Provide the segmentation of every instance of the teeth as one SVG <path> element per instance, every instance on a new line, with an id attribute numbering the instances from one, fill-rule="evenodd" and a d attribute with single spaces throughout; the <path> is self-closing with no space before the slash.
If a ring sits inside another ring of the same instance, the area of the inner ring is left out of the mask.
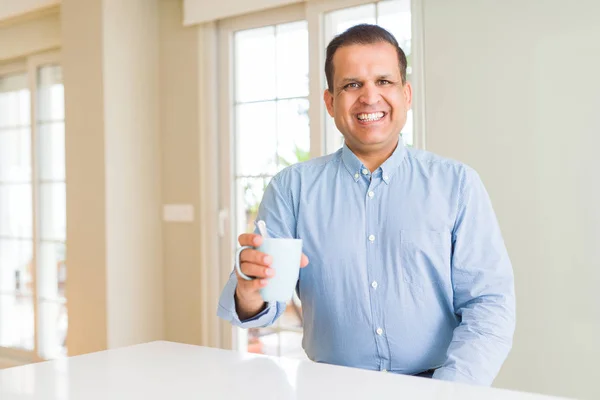
<path id="1" fill-rule="evenodd" d="M 357 116 L 359 120 L 364 121 L 373 121 L 381 119 L 384 115 L 384 113 L 382 112 L 378 112 L 374 113 L 361 113 Z"/>

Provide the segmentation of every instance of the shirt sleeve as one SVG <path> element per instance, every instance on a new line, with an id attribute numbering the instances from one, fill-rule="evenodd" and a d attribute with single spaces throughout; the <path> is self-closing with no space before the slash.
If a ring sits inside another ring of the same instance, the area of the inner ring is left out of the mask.
<path id="1" fill-rule="evenodd" d="M 453 233 L 452 278 L 454 293 L 454 309 L 461 322 L 455 330 L 447 352 L 445 363 L 433 373 L 433 378 L 489 386 L 497 375 L 511 348 L 515 325 L 515 300 L 513 271 L 490 199 L 477 173 L 468 168 L 464 176 L 462 194 L 459 200 L 459 209 Z"/>
<path id="2" fill-rule="evenodd" d="M 282 175 L 277 175 L 272 180 L 265 190 L 263 198 L 260 205 L 258 215 L 256 220 L 264 220 L 267 226 L 268 232 L 271 237 L 295 237 L 295 219 L 292 206 L 290 206 L 291 198 L 283 194 L 285 192 L 280 189 L 281 184 L 279 180 Z M 237 285 L 237 275 L 234 269 L 230 275 L 229 279 L 221 293 L 218 306 L 217 316 L 225 320 L 230 321 L 232 325 L 244 328 L 249 328 L 264 327 L 272 325 L 283 313 L 286 307 L 286 302 L 269 302 L 264 310 L 252 318 L 245 320 L 240 320 L 236 310 L 235 301 L 234 297 Z M 254 233 L 258 233 L 257 228 Z"/>
<path id="3" fill-rule="evenodd" d="M 286 304 L 282 302 L 267 303 L 267 307 L 261 312 L 252 318 L 245 320 L 240 320 L 236 310 L 234 296 L 237 285 L 237 276 L 235 271 L 233 271 L 221 294 L 218 307 L 217 316 L 225 320 L 230 321 L 232 325 L 240 327 L 245 329 L 250 328 L 265 327 L 273 324 L 285 310 Z"/>

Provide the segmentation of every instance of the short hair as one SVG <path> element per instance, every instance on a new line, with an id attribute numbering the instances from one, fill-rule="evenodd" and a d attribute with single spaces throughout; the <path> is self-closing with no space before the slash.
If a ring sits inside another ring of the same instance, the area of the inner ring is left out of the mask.
<path id="1" fill-rule="evenodd" d="M 329 91 L 333 91 L 333 77 L 334 73 L 333 58 L 337 50 L 342 47 L 358 44 L 365 45 L 386 42 L 392 45 L 396 50 L 398 57 L 400 71 L 401 75 L 402 83 L 406 83 L 406 77 L 407 61 L 405 53 L 400 47 L 394 36 L 389 32 L 383 28 L 377 25 L 367 24 L 360 24 L 352 27 L 340 34 L 334 37 L 328 45 L 326 50 L 325 73 Z"/>

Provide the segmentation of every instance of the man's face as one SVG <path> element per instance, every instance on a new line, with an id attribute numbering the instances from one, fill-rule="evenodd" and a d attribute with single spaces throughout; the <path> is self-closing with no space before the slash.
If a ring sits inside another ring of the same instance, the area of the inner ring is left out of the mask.
<path id="1" fill-rule="evenodd" d="M 392 45 L 386 42 L 365 45 L 352 45 L 339 48 L 335 53 L 333 59 L 334 75 L 332 93 L 325 89 L 324 98 L 329 115 L 334 118 L 336 126 L 344 136 L 348 147 L 356 153 L 363 155 L 375 154 L 384 151 L 392 151 L 397 142 L 398 135 L 406 123 L 407 113 L 411 105 L 412 97 L 412 89 L 409 83 L 403 84 L 396 50 Z"/>

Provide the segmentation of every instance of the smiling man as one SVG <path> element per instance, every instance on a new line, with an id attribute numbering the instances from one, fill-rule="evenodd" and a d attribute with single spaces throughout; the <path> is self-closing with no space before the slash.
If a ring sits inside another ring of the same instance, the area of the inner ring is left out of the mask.
<path id="1" fill-rule="evenodd" d="M 490 200 L 477 173 L 466 165 L 423 151 L 405 147 L 400 135 L 412 101 L 412 89 L 406 78 L 406 58 L 393 36 L 376 25 L 358 25 L 335 37 L 328 46 L 325 69 L 328 85 L 323 97 L 327 108 L 345 139 L 343 147 L 334 154 L 291 166 L 273 178 L 264 195 L 257 218 L 265 220 L 271 236 L 302 238 L 304 246 L 297 291 L 303 306 L 304 333 L 303 346 L 310 359 L 320 362 L 490 386 L 511 348 L 515 322 L 515 300 L 512 268 Z M 272 325 L 285 310 L 285 303 L 264 303 L 259 292 L 274 274 L 270 256 L 247 248 L 240 254 L 242 272 L 258 278 L 248 282 L 233 272 L 221 296 L 218 315 L 242 328 Z M 262 238 L 254 233 L 239 236 L 240 245 L 259 245 Z"/>

